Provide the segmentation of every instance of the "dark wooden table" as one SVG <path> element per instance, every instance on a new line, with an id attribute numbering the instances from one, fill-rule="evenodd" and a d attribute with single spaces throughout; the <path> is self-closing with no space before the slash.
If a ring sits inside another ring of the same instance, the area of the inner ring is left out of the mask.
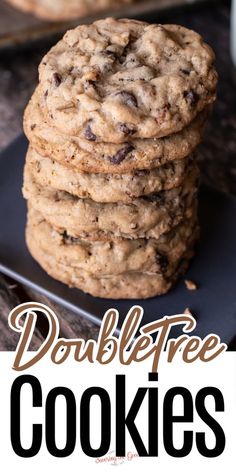
<path id="1" fill-rule="evenodd" d="M 217 59 L 217 68 L 220 76 L 218 100 L 209 124 L 205 139 L 199 150 L 199 159 L 203 180 L 220 189 L 236 195 L 236 88 L 235 71 L 232 65 L 229 52 L 229 28 L 230 10 L 228 2 L 221 3 L 217 2 L 216 4 L 193 9 L 173 11 L 158 17 L 157 21 L 183 24 L 200 32 L 215 50 Z M 41 58 L 50 46 L 49 42 L 18 50 L 1 53 L 0 66 L 0 149 L 5 146 L 20 132 L 21 128 L 23 110 L 37 82 L 37 66 Z M 9 331 L 7 320 L 9 310 L 20 303 L 28 301 L 40 301 L 54 308 L 60 320 L 62 336 L 68 337 L 97 338 L 98 328 L 85 320 L 57 305 L 39 294 L 20 285 L 0 275 L 0 350 L 14 350 L 18 337 Z M 36 349 L 42 339 L 43 325 L 37 331 L 33 344 Z M 230 347 L 236 350 L 236 340 Z"/>

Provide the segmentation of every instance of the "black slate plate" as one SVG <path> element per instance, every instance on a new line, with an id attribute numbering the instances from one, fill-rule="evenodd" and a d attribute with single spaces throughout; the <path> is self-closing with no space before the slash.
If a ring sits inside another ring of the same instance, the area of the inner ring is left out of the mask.
<path id="1" fill-rule="evenodd" d="M 200 192 L 200 214 L 202 230 L 201 242 L 196 256 L 188 272 L 186 277 L 195 281 L 199 284 L 199 290 L 191 292 L 185 288 L 184 279 L 180 280 L 176 287 L 167 295 L 145 301 L 117 301 L 97 299 L 85 294 L 78 290 L 71 289 L 49 277 L 30 256 L 27 250 L 24 239 L 24 232 L 26 216 L 26 209 L 21 193 L 23 165 L 27 144 L 25 138 L 20 137 L 3 152 L 0 158 L 0 271 L 29 286 L 34 288 L 82 316 L 86 317 L 99 324 L 103 315 L 108 308 L 115 307 L 121 312 L 120 322 L 131 306 L 136 303 L 142 305 L 146 311 L 142 322 L 146 323 L 166 315 L 178 314 L 188 306 L 199 321 L 195 333 L 202 337 L 211 332 L 217 333 L 223 341 L 229 343 L 236 333 L 236 199 L 209 188 L 203 187 Z M 176 329 L 172 334 L 177 337 L 180 330 Z"/>

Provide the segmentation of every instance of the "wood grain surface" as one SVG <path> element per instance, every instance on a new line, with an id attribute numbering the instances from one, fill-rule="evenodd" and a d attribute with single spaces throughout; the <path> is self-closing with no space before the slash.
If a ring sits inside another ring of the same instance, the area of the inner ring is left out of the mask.
<path id="1" fill-rule="evenodd" d="M 220 76 L 218 100 L 208 127 L 204 142 L 200 148 L 199 158 L 203 180 L 222 190 L 236 195 L 236 89 L 235 72 L 232 65 L 229 52 L 229 21 L 230 13 L 228 2 L 222 4 L 217 4 L 214 8 L 214 15 L 211 6 L 198 8 L 194 10 L 180 11 L 163 16 L 157 15 L 156 21 L 160 22 L 179 23 L 199 31 L 204 37 L 215 49 L 217 58 L 217 68 Z M 0 67 L 0 149 L 5 146 L 21 131 L 23 110 L 37 82 L 37 65 L 44 54 L 50 46 L 51 41 L 36 44 L 29 48 L 1 54 Z M 0 275 L 0 350 L 14 350 L 19 337 L 9 330 L 7 321 L 9 312 L 13 307 L 20 303 L 30 301 L 40 301 L 53 308 L 59 317 L 62 335 L 68 337 L 97 338 L 98 328 L 91 323 L 57 305 L 36 292 L 25 288 Z M 42 339 L 46 329 L 43 323 L 37 329 L 31 348 L 36 350 Z M 236 350 L 236 330 L 235 328 L 234 339 L 230 348 Z"/>

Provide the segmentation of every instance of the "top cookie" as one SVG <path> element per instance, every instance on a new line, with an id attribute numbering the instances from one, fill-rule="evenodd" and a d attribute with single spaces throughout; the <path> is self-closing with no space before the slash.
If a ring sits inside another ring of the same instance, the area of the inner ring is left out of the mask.
<path id="1" fill-rule="evenodd" d="M 214 53 L 198 34 L 181 26 L 173 25 L 154 25 L 127 19 L 119 20 L 108 18 L 89 25 L 83 25 L 66 33 L 64 37 L 42 60 L 39 70 L 41 96 L 48 122 L 54 125 L 58 130 L 69 135 L 82 137 L 93 142 L 101 141 L 119 143 L 127 141 L 127 137 L 138 138 L 147 138 L 162 137 L 179 131 L 191 122 L 198 113 L 215 100 L 217 76 L 214 66 Z"/>

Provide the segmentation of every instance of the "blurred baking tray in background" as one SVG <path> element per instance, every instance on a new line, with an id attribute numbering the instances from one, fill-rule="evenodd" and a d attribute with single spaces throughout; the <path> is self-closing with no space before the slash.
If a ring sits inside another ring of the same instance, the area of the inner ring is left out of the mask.
<path id="1" fill-rule="evenodd" d="M 135 17 L 159 10 L 162 11 L 175 7 L 189 6 L 195 4 L 207 2 L 205 0 L 138 0 L 133 5 L 121 8 L 115 11 L 103 11 L 102 13 L 87 17 L 80 18 L 76 20 L 64 22 L 49 22 L 38 19 L 32 15 L 24 13 L 7 4 L 4 0 L 0 0 L 0 49 L 20 45 L 28 44 L 33 41 L 61 34 L 70 28 L 72 28 L 81 23 L 89 23 L 104 16 L 129 17 Z"/>

